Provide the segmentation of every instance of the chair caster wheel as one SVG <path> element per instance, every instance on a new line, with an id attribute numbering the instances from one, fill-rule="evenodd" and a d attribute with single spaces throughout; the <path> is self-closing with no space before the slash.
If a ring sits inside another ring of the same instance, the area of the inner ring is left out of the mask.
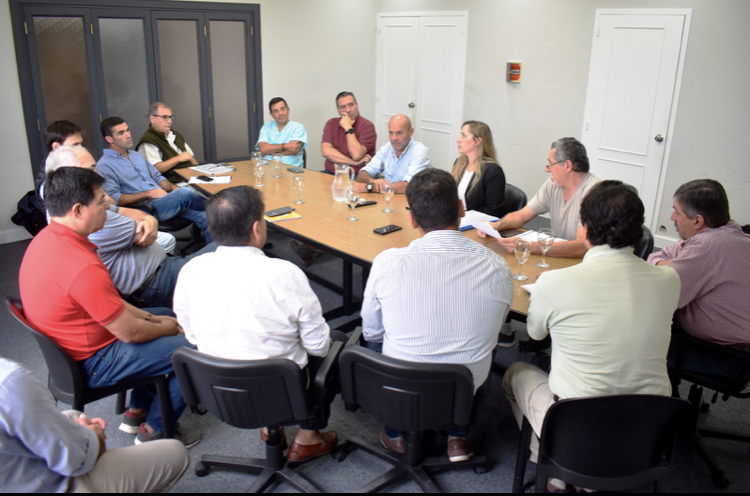
<path id="1" fill-rule="evenodd" d="M 199 464 L 198 464 L 195 470 L 195 475 L 198 477 L 204 477 L 208 475 L 210 471 L 210 468 L 201 463 Z"/>
<path id="2" fill-rule="evenodd" d="M 712 477 L 712 482 L 717 488 L 722 489 L 726 489 L 729 485 L 730 484 L 728 479 L 724 478 L 723 475 L 717 475 Z"/>
<path id="3" fill-rule="evenodd" d="M 347 458 L 349 454 L 349 450 L 347 446 L 339 446 L 331 453 L 331 457 L 338 462 L 343 462 Z"/>
<path id="4" fill-rule="evenodd" d="M 487 473 L 489 470 L 490 469 L 486 466 L 477 466 L 479 467 L 475 467 L 474 470 L 475 474 L 479 475 Z"/>

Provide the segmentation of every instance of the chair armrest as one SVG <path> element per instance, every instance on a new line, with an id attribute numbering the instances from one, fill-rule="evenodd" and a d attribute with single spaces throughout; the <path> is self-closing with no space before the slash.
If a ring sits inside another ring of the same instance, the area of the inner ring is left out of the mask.
<path id="1" fill-rule="evenodd" d="M 359 325 L 352 333 L 344 346 L 346 347 L 354 345 L 364 346 L 365 342 L 363 336 L 363 328 Z"/>
<path id="2" fill-rule="evenodd" d="M 343 348 L 343 343 L 339 342 L 333 342 L 327 355 L 317 373 L 314 379 L 314 395 L 317 401 L 325 397 L 333 382 L 338 385 L 338 373 L 339 369 L 338 364 L 339 356 Z M 338 387 L 334 388 L 338 391 Z"/>

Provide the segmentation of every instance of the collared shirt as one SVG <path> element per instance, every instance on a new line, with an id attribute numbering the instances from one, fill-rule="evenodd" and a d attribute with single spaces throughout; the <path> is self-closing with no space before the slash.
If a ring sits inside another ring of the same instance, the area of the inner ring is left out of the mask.
<path id="1" fill-rule="evenodd" d="M 125 306 L 106 268 L 96 253 L 96 246 L 87 239 L 69 228 L 54 220 L 34 238 L 27 249 L 22 262 L 19 275 L 19 285 L 25 313 L 28 320 L 68 352 L 75 361 L 85 360 L 101 349 L 115 341 L 116 337 L 103 326 L 110 324 L 125 311 Z"/>
<path id="2" fill-rule="evenodd" d="M 344 155 L 351 157 L 349 152 L 347 136 L 344 130 L 340 125 L 341 116 L 329 120 L 325 125 L 322 140 L 323 143 L 328 143 Z M 377 139 L 377 133 L 375 127 L 371 121 L 359 116 L 355 121 L 353 128 L 360 145 L 366 148 L 368 154 L 372 157 L 376 152 L 375 148 Z M 334 163 L 326 158 L 325 165 L 325 170 L 332 173 L 336 171 Z M 356 174 L 363 167 L 354 167 Z"/>
<path id="3" fill-rule="evenodd" d="M 76 423 L 59 411 L 50 392 L 36 377 L 33 373 L 21 365 L 0 357 L 0 491 L 11 493 L 37 493 L 66 492 L 69 488 L 71 478 L 88 473 L 95 466 L 99 453 L 99 438 L 93 431 Z"/>
<path id="4" fill-rule="evenodd" d="M 601 180 L 590 173 L 586 173 L 573 194 L 566 203 L 564 199 L 564 189 L 555 183 L 551 177 L 547 180 L 533 198 L 528 202 L 528 206 L 534 214 L 539 215 L 550 212 L 551 226 L 554 231 L 555 236 L 567 240 L 575 240 L 580 221 L 580 206 L 583 199 L 590 189 Z"/>
<path id="5" fill-rule="evenodd" d="M 204 353 L 221 358 L 243 360 L 259 360 L 271 358 L 284 358 L 295 361 L 302 369 L 308 363 L 308 354 L 323 357 L 328 353 L 330 342 L 330 331 L 322 315 L 322 308 L 305 275 L 297 266 L 285 260 L 269 258 L 259 249 L 252 247 L 233 247 L 221 246 L 214 252 L 196 257 L 185 265 L 179 274 L 174 297 L 174 309 L 189 341 Z"/>
<path id="6" fill-rule="evenodd" d="M 158 147 L 150 143 L 143 142 L 137 149 L 138 152 L 143 155 L 146 160 L 151 164 L 157 164 L 163 160 L 161 152 Z M 179 154 L 183 152 L 175 143 L 176 136 L 172 130 L 169 130 L 165 135 L 166 138 L 171 147 Z M 194 156 L 194 152 L 186 141 L 185 143 L 186 151 L 187 151 Z"/>
<path id="7" fill-rule="evenodd" d="M 164 248 L 157 242 L 147 247 L 135 245 L 135 239 L 137 225 L 135 221 L 127 217 L 107 211 L 107 219 L 103 229 L 89 235 L 88 239 L 98 247 L 97 251 L 100 258 L 109 271 L 116 288 L 124 295 L 129 295 L 141 287 L 158 269 L 167 256 Z"/>
<path id="8" fill-rule="evenodd" d="M 528 319 L 528 332 L 531 339 L 541 340 L 549 334 L 552 339 L 552 360 L 549 384 L 552 391 L 562 399 L 617 394 L 647 394 L 670 395 L 671 388 L 667 373 L 666 358 L 670 340 L 672 317 L 679 297 L 680 283 L 677 273 L 668 267 L 655 267 L 634 256 L 632 248 L 613 249 L 606 245 L 594 247 L 587 252 L 581 264 L 543 274 L 532 287 Z"/>
<path id="9" fill-rule="evenodd" d="M 107 180 L 104 186 L 105 192 L 118 204 L 122 194 L 135 194 L 160 188 L 160 183 L 166 180 L 139 152 L 128 150 L 129 159 L 110 149 L 105 149 L 102 156 L 97 163 L 97 171 Z"/>
<path id="10" fill-rule="evenodd" d="M 397 157 L 395 151 L 390 142 L 381 147 L 373 159 L 363 168 L 370 176 L 374 178 L 379 174 L 384 173 L 384 177 L 389 183 L 404 182 L 409 182 L 413 176 L 422 170 L 431 167 L 429 155 L 429 150 L 420 142 L 412 140 L 402 152 L 401 157 Z"/>
<path id="11" fill-rule="evenodd" d="M 733 220 L 718 228 L 707 228 L 686 240 L 680 240 L 675 244 L 651 255 L 647 261 L 654 264 L 664 260 L 673 260 L 668 264 L 679 274 L 682 285 L 679 304 L 675 319 L 685 331 L 699 338 L 725 345 L 746 344 L 750 343 L 750 246 L 750 236 L 743 233 L 739 224 Z"/>
<path id="12" fill-rule="evenodd" d="M 288 165 L 296 167 L 302 167 L 304 163 L 303 160 L 303 149 L 307 147 L 307 134 L 304 126 L 300 123 L 292 121 L 288 121 L 283 130 L 279 132 L 277 121 L 271 121 L 264 124 L 260 131 L 258 142 L 254 148 L 258 151 L 260 142 L 265 142 L 269 144 L 286 144 L 293 140 L 302 142 L 303 144 L 298 153 L 294 155 L 282 155 L 282 163 Z M 270 160 L 271 156 L 267 154 L 264 158 Z"/>
<path id="13" fill-rule="evenodd" d="M 502 257 L 456 231 L 431 231 L 407 247 L 386 250 L 375 258 L 368 281 L 361 312 L 365 339 L 383 343 L 383 353 L 394 358 L 421 363 L 459 364 L 467 366 L 473 375 L 475 391 L 484 383 L 490 372 L 493 350 L 496 345 L 499 331 L 507 316 L 514 293 L 511 271 Z"/>

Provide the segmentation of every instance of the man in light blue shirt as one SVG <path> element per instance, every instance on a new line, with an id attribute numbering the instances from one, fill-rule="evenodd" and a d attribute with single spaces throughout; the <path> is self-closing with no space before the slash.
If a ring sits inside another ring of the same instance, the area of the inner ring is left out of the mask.
<path id="1" fill-rule="evenodd" d="M 119 207 L 146 201 L 154 207 L 157 220 L 167 220 L 179 216 L 186 218 L 194 222 L 203 231 L 207 243 L 211 243 L 212 239 L 207 228 L 204 199 L 190 188 L 181 188 L 171 183 L 162 175 L 139 153 L 130 149 L 133 145 L 130 129 L 126 122 L 121 117 L 109 117 L 102 122 L 101 131 L 110 148 L 104 150 L 102 156 L 97 163 L 98 173 L 106 179 L 104 187 L 105 191 Z"/>
<path id="2" fill-rule="evenodd" d="M 12 493 L 51 492 L 166 492 L 175 484 L 189 467 L 190 459 L 185 447 L 178 440 L 162 440 L 108 451 L 106 447 L 105 422 L 101 419 L 88 419 L 85 415 L 75 411 L 61 412 L 57 409 L 54 399 L 47 389 L 31 371 L 16 363 L 0 357 L 0 491 Z"/>
<path id="3" fill-rule="evenodd" d="M 415 174 L 431 166 L 428 148 L 419 142 L 410 140 L 414 131 L 410 120 L 407 116 L 400 114 L 391 118 L 389 122 L 389 143 L 383 146 L 366 166 L 360 171 L 357 181 L 354 186 L 356 191 L 363 193 L 382 192 L 383 186 L 387 183 L 393 185 L 395 193 L 405 193 L 408 183 Z M 382 173 L 385 178 L 376 178 Z"/>
<path id="4" fill-rule="evenodd" d="M 307 134 L 303 125 L 289 119 L 290 109 L 283 97 L 275 97 L 269 103 L 270 116 L 275 120 L 265 123 L 261 129 L 256 149 L 259 149 L 266 159 L 270 160 L 272 154 L 282 155 L 282 163 L 288 165 L 296 167 L 305 167 L 303 156 L 303 150 L 307 145 Z"/>

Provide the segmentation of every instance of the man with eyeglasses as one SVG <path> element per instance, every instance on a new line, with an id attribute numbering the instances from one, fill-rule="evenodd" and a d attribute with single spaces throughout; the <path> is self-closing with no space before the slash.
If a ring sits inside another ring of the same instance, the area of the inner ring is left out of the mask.
<path id="1" fill-rule="evenodd" d="M 553 142 L 548 157 L 545 169 L 551 176 L 523 209 L 509 214 L 491 225 L 499 231 L 521 227 L 539 215 L 550 212 L 551 225 L 556 237 L 568 240 L 561 242 L 555 242 L 546 255 L 558 257 L 583 257 L 587 251 L 580 222 L 580 206 L 582 201 L 592 187 L 601 180 L 589 172 L 589 162 L 584 145 L 574 138 L 566 137 Z M 501 238 L 497 241 L 510 252 L 514 251 L 515 238 Z M 537 254 L 543 253 L 537 243 L 532 243 L 532 253 Z M 479 232 L 480 237 L 485 237 L 484 233 Z"/>
<path id="2" fill-rule="evenodd" d="M 180 133 L 172 129 L 174 118 L 171 108 L 162 102 L 154 102 L 149 107 L 147 113 L 150 123 L 149 127 L 140 139 L 135 149 L 149 161 L 162 175 L 173 169 L 186 168 L 197 164 L 192 150 Z M 176 176 L 172 179 L 181 180 Z"/>

